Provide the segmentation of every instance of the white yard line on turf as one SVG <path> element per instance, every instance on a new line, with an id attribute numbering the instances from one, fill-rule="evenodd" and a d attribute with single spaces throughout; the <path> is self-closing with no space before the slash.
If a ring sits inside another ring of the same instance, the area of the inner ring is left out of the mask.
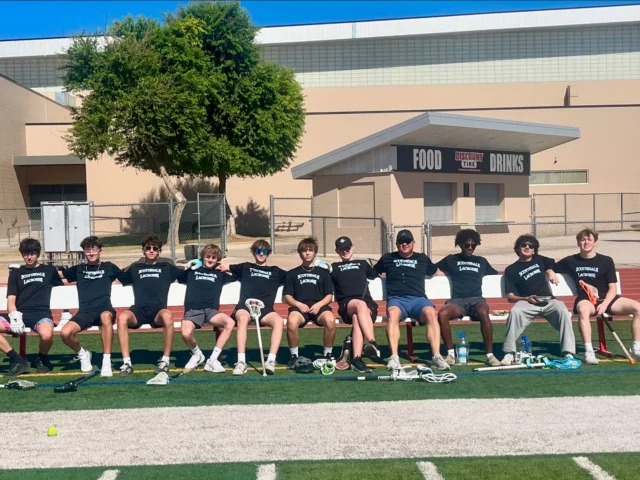
<path id="1" fill-rule="evenodd" d="M 438 471 L 436 466 L 431 462 L 417 462 L 416 466 L 417 465 L 425 480 L 445 480 Z"/>
<path id="2" fill-rule="evenodd" d="M 259 465 L 257 473 L 256 480 L 276 480 L 276 467 L 274 463 L 268 464 Z"/>
<path id="3" fill-rule="evenodd" d="M 107 470 L 102 473 L 98 480 L 116 480 L 119 474 L 119 470 Z"/>
<path id="4" fill-rule="evenodd" d="M 614 476 L 611 475 L 603 469 L 598 465 L 592 462 L 586 457 L 581 456 L 579 457 L 574 457 L 573 460 L 576 464 L 592 476 L 596 480 L 616 480 Z"/>
<path id="5" fill-rule="evenodd" d="M 46 468 L 234 462 L 268 463 L 290 460 L 328 460 L 389 458 L 407 458 L 554 454 L 585 455 L 596 453 L 640 451 L 640 429 L 627 429 L 627 425 L 640 425 L 639 396 L 579 397 L 508 399 L 464 399 L 270 405 L 226 405 L 220 406 L 0 413 L 3 445 L 0 469 Z M 59 434 L 54 437 L 47 437 L 47 427 L 55 424 Z M 168 448 L 158 448 L 158 439 L 171 439 Z M 349 448 L 345 448 L 336 438 L 349 438 Z M 107 451 L 109 455 L 87 455 L 95 451 Z M 43 451 L 60 452 L 52 455 L 41 455 Z M 302 450 L 299 445 L 314 445 Z"/>

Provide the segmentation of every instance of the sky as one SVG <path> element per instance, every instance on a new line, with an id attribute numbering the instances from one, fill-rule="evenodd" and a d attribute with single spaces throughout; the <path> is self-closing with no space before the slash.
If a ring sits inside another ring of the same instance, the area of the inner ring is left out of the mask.
<path id="1" fill-rule="evenodd" d="M 494 12 L 630 4 L 640 4 L 640 0 L 619 0 L 493 1 L 365 1 L 349 1 L 345 0 L 329 1 L 285 1 L 254 0 L 240 2 L 250 13 L 255 25 L 267 26 L 400 18 Z M 148 16 L 161 19 L 163 12 L 175 10 L 178 5 L 188 3 L 183 1 L 80 1 L 0 1 L 0 40 L 69 36 L 85 32 L 101 31 L 116 19 L 120 19 L 128 14 Z"/>

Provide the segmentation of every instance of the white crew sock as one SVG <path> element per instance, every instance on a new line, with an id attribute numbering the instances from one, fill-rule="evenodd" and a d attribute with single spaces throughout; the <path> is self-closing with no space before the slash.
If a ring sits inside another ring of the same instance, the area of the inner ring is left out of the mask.
<path id="1" fill-rule="evenodd" d="M 455 356 L 455 349 L 448 349 L 447 352 L 448 355 Z"/>
<path id="2" fill-rule="evenodd" d="M 78 352 L 78 355 L 82 355 L 87 353 L 87 352 L 82 346 Z"/>
<path id="3" fill-rule="evenodd" d="M 632 346 L 633 351 L 636 352 L 640 352 L 640 341 L 633 341 Z"/>
<path id="4" fill-rule="evenodd" d="M 213 350 L 211 357 L 214 360 L 212 361 L 217 361 L 219 356 L 220 355 L 222 350 L 220 348 L 216 347 Z"/>
<path id="5" fill-rule="evenodd" d="M 276 358 L 276 354 L 270 353 L 269 353 L 267 358 L 267 362 L 275 362 Z"/>
<path id="6" fill-rule="evenodd" d="M 584 345 L 586 353 L 587 352 L 594 352 L 594 349 L 592 343 L 585 343 Z"/>
<path id="7" fill-rule="evenodd" d="M 162 361 L 168 364 L 170 364 L 170 357 L 166 356 L 162 356 Z"/>
<path id="8" fill-rule="evenodd" d="M 487 359 L 489 359 L 495 355 L 492 353 L 487 353 L 486 355 Z"/>
<path id="9" fill-rule="evenodd" d="M 103 354 L 103 364 L 110 364 L 111 362 L 111 354 Z"/>
<path id="10" fill-rule="evenodd" d="M 201 350 L 197 344 L 193 349 L 191 349 L 193 355 L 198 355 L 202 354 Z"/>
<path id="11" fill-rule="evenodd" d="M 333 347 L 324 347 L 324 356 L 327 356 L 332 354 Z"/>
<path id="12" fill-rule="evenodd" d="M 124 357 L 123 359 L 123 363 L 128 365 L 132 366 L 131 358 L 129 357 Z"/>
<path id="13" fill-rule="evenodd" d="M 293 348 L 289 348 L 291 356 L 292 355 L 298 356 L 299 348 L 300 347 L 291 347 Z"/>
<path id="14" fill-rule="evenodd" d="M 246 353 L 238 353 L 238 362 L 241 362 L 246 363 Z"/>

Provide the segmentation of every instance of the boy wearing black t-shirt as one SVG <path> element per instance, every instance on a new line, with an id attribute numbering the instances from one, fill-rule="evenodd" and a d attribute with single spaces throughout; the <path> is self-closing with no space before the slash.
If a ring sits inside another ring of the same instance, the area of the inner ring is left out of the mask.
<path id="1" fill-rule="evenodd" d="M 397 251 L 383 255 L 373 268 L 379 275 L 386 274 L 387 304 L 387 335 L 391 352 L 391 356 L 387 364 L 387 369 L 393 370 L 401 367 L 398 352 L 398 346 L 400 335 L 399 323 L 407 317 L 427 325 L 427 338 L 432 350 L 433 356 L 432 364 L 439 370 L 451 369 L 440 354 L 441 335 L 434 305 L 427 297 L 425 291 L 425 277 L 435 275 L 438 270 L 429 257 L 422 253 L 415 253 L 413 249 L 415 244 L 412 233 L 408 230 L 400 230 L 397 235 L 396 241 Z"/>
<path id="2" fill-rule="evenodd" d="M 19 335 L 23 333 L 25 326 L 30 328 L 40 336 L 39 353 L 36 362 L 36 373 L 47 373 L 51 371 L 52 367 L 47 357 L 53 343 L 54 324 L 50 307 L 50 300 L 52 287 L 64 285 L 55 267 L 37 263 L 41 252 L 41 246 L 38 240 L 28 238 L 21 241 L 19 249 L 26 264 L 10 272 L 8 281 L 7 302 L 11 332 Z"/>
<path id="3" fill-rule="evenodd" d="M 150 324 L 152 328 L 162 328 L 164 344 L 163 355 L 154 371 L 154 373 L 169 372 L 171 350 L 174 332 L 172 312 L 167 309 L 168 295 L 171 284 L 184 274 L 184 270 L 170 263 L 157 261 L 162 249 L 162 241 L 156 236 L 151 236 L 142 241 L 142 247 L 145 261 L 134 263 L 121 273 L 120 282 L 124 285 L 132 285 L 134 294 L 134 305 L 117 315 L 118 329 L 118 337 L 123 358 L 123 364 L 120 369 L 120 376 L 128 376 L 134 373 L 130 355 L 129 342 L 129 328 L 138 329 L 144 324 Z"/>
<path id="4" fill-rule="evenodd" d="M 231 316 L 237 322 L 237 337 L 238 359 L 233 371 L 233 375 L 243 375 L 247 372 L 246 353 L 246 345 L 248 326 L 252 320 L 248 308 L 245 304 L 246 300 L 252 298 L 261 300 L 264 304 L 259 319 L 261 326 L 265 325 L 272 328 L 270 348 L 265 367 L 266 373 L 271 375 L 275 374 L 276 355 L 279 348 L 285 321 L 274 311 L 274 303 L 279 287 L 284 284 L 286 277 L 286 271 L 276 266 L 267 266 L 267 260 L 271 250 L 269 243 L 261 239 L 255 241 L 250 248 L 256 263 L 245 263 L 228 266 L 220 264 L 217 268 L 222 271 L 229 272 L 241 282 L 240 300 Z"/>
<path id="5" fill-rule="evenodd" d="M 312 320 L 316 325 L 324 327 L 323 341 L 324 351 L 324 361 L 330 360 L 336 333 L 335 317 L 329 305 L 333 298 L 333 286 L 329 272 L 325 269 L 314 264 L 318 249 L 317 241 L 310 237 L 300 241 L 297 249 L 302 262 L 300 266 L 288 271 L 283 291 L 283 301 L 289 305 L 287 324 L 287 338 L 291 356 L 288 365 L 288 369 L 293 369 L 298 357 L 299 329 Z"/>
<path id="6" fill-rule="evenodd" d="M 599 234 L 588 228 L 579 232 L 576 237 L 580 253 L 567 257 L 556 263 L 555 272 L 569 274 L 576 283 L 577 291 L 577 297 L 574 304 L 574 313 L 579 314 L 579 327 L 585 347 L 585 364 L 598 364 L 592 343 L 590 317 L 594 315 L 632 315 L 631 330 L 633 343 L 629 351 L 633 357 L 640 360 L 640 303 L 634 300 L 623 297 L 617 294 L 617 279 L 615 266 L 613 258 L 596 253 L 595 249 Z M 580 280 L 584 281 L 598 297 L 598 304 L 594 307 L 589 300 L 588 294 L 577 284 Z"/>
<path id="7" fill-rule="evenodd" d="M 455 353 L 450 324 L 450 320 L 468 316 L 473 320 L 480 322 L 480 326 L 486 350 L 487 362 L 488 366 L 499 366 L 500 362 L 493 354 L 492 324 L 489 315 L 489 307 L 486 301 L 482 296 L 482 284 L 484 276 L 498 273 L 484 257 L 474 255 L 475 250 L 481 243 L 481 238 L 479 233 L 471 229 L 462 229 L 456 234 L 455 245 L 461 249 L 461 253 L 449 255 L 436 264 L 439 270 L 451 278 L 452 290 L 451 298 L 438 313 L 438 320 L 440 324 L 442 337 L 448 352 L 445 361 L 450 365 L 455 365 Z"/>
<path id="8" fill-rule="evenodd" d="M 90 372 L 93 368 L 91 363 L 92 353 L 82 348 L 76 334 L 93 326 L 100 326 L 103 346 L 103 358 L 101 372 L 102 377 L 112 377 L 111 355 L 113 335 L 113 325 L 116 315 L 111 303 L 111 292 L 112 282 L 120 276 L 122 270 L 110 262 L 101 262 L 100 257 L 103 246 L 97 237 L 91 236 L 84 239 L 80 245 L 88 262 L 60 270 L 60 274 L 70 283 L 76 282 L 79 301 L 79 310 L 62 329 L 61 336 L 64 343 L 77 353 L 82 372 Z"/>
<path id="9" fill-rule="evenodd" d="M 522 235 L 515 242 L 514 250 L 519 257 L 518 261 L 508 266 L 505 271 L 505 282 L 508 302 L 515 304 L 509 313 L 507 321 L 505 338 L 503 348 L 505 355 L 501 363 L 503 365 L 513 365 L 516 348 L 516 341 L 530 323 L 537 317 L 544 317 L 554 329 L 560 332 L 561 350 L 566 357 L 572 357 L 575 353 L 575 338 L 571 321 L 571 315 L 564 303 L 556 299 L 552 295 L 549 283 L 559 284 L 554 269 L 554 259 L 538 255 L 539 243 L 533 235 Z"/>
<path id="10" fill-rule="evenodd" d="M 219 311 L 221 293 L 224 285 L 237 280 L 232 275 L 216 270 L 222 256 L 220 249 L 217 245 L 209 244 L 202 249 L 200 257 L 202 265 L 195 269 L 186 270 L 183 276 L 179 279 L 180 283 L 186 284 L 185 305 L 185 312 L 181 327 L 181 333 L 184 343 L 191 349 L 192 355 L 185 367 L 186 371 L 191 371 L 206 362 L 204 370 L 215 373 L 224 373 L 225 369 L 218 359 L 221 352 L 232 333 L 234 326 L 233 320 L 227 315 Z M 207 323 L 221 329 L 210 359 L 206 360 L 193 335 L 194 331 Z"/>
<path id="11" fill-rule="evenodd" d="M 338 305 L 338 313 L 344 322 L 352 325 L 352 332 L 353 358 L 351 362 L 351 370 L 363 373 L 368 373 L 372 370 L 365 364 L 361 357 L 363 353 L 370 358 L 377 362 L 381 361 L 379 348 L 375 340 L 373 323 L 377 317 L 377 303 L 372 299 L 368 286 L 369 281 L 378 278 L 378 273 L 364 260 L 353 260 L 353 255 L 355 247 L 349 237 L 343 236 L 335 240 L 336 252 L 342 261 L 331 264 L 331 278 L 333 282 L 335 298 Z"/>

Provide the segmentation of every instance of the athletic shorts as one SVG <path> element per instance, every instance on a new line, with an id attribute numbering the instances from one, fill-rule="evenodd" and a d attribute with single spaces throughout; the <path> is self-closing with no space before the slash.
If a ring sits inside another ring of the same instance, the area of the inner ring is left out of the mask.
<path id="1" fill-rule="evenodd" d="M 352 298 L 343 300 L 338 303 L 338 314 L 345 324 L 352 324 L 352 316 L 348 315 L 347 311 L 347 307 L 350 301 L 355 300 L 361 300 L 358 298 Z M 365 301 L 370 311 L 372 320 L 375 322 L 377 315 L 378 306 L 376 302 L 371 299 L 361 299 Z"/>
<path id="2" fill-rule="evenodd" d="M 308 322 L 312 322 L 318 326 L 318 318 L 325 312 L 333 312 L 330 306 L 327 305 L 320 308 L 317 314 L 305 313 L 301 311 L 298 307 L 291 307 L 288 309 L 288 313 L 296 312 L 301 314 L 303 318 L 305 323 L 301 325 L 301 328 L 305 326 Z M 310 307 L 314 304 L 312 303 L 306 303 L 307 306 Z"/>
<path id="3" fill-rule="evenodd" d="M 231 318 L 237 323 L 236 317 L 236 313 L 241 310 L 243 310 L 249 313 L 249 311 L 247 307 L 243 304 L 238 304 L 235 308 L 231 315 Z M 260 320 L 269 314 L 274 312 L 275 311 L 272 306 L 265 306 L 261 311 L 260 317 L 258 319 Z M 253 321 L 253 318 L 251 318 L 251 321 Z"/>
<path id="4" fill-rule="evenodd" d="M 616 295 L 612 300 L 605 311 L 606 314 L 613 315 L 611 308 L 616 301 L 620 298 L 621 298 L 621 295 Z M 573 314 L 578 314 L 577 306 L 580 301 L 588 301 L 587 299 L 577 298 L 576 299 L 574 303 L 573 310 Z M 596 306 L 600 305 L 601 304 L 603 300 L 599 299 Z"/>
<path id="5" fill-rule="evenodd" d="M 135 317 L 136 321 L 136 325 L 128 327 L 134 329 L 139 329 L 142 325 L 149 324 L 153 328 L 162 328 L 162 325 L 155 324 L 155 319 L 160 311 L 166 308 L 162 307 L 155 307 L 135 306 L 135 305 L 128 309 Z"/>
<path id="6" fill-rule="evenodd" d="M 220 311 L 216 309 L 210 308 L 203 309 L 191 309 L 186 312 L 183 318 L 183 321 L 190 321 L 195 325 L 196 329 L 200 329 L 214 317 L 220 313 Z"/>
<path id="7" fill-rule="evenodd" d="M 10 327 L 10 323 L 9 320 L 2 316 L 0 316 L 0 326 L 4 329 L 0 333 L 5 332 L 9 332 L 11 331 Z"/>
<path id="8" fill-rule="evenodd" d="M 85 330 L 93 326 L 101 326 L 101 319 L 100 317 L 103 312 L 107 312 L 111 313 L 112 317 L 112 321 L 115 322 L 116 318 L 116 311 L 112 308 L 106 308 L 101 310 L 89 311 L 84 311 L 80 310 L 69 320 L 77 323 L 81 330 Z"/>
<path id="9" fill-rule="evenodd" d="M 470 297 L 466 298 L 458 298 L 447 300 L 444 305 L 449 305 L 451 304 L 456 306 L 461 314 L 460 318 L 467 316 L 475 321 L 479 321 L 475 314 L 475 310 L 477 306 L 482 304 L 486 304 L 486 300 L 482 297 Z"/>
<path id="10" fill-rule="evenodd" d="M 52 319 L 52 315 L 51 311 L 35 311 L 33 312 L 23 312 L 23 321 L 25 326 L 29 328 L 35 332 L 37 332 L 39 326 L 45 323 L 50 323 L 53 325 L 55 325 Z"/>
<path id="11" fill-rule="evenodd" d="M 387 312 L 390 307 L 398 307 L 401 311 L 401 319 L 409 318 L 421 323 L 421 312 L 426 307 L 436 308 L 430 300 L 425 297 L 413 296 L 402 296 L 400 297 L 392 297 L 387 300 Z"/>

